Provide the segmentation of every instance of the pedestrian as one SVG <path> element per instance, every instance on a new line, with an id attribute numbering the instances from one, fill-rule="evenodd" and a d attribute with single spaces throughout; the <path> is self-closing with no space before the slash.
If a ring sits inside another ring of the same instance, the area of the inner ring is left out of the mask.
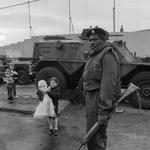
<path id="1" fill-rule="evenodd" d="M 50 118 L 55 118 L 56 116 L 56 114 L 54 108 L 55 107 L 53 103 L 51 98 L 48 96 L 48 92 L 52 91 L 51 90 L 51 89 L 50 85 L 48 88 L 46 81 L 42 80 L 41 79 L 38 83 L 38 89 L 37 94 L 39 97 L 39 104 L 36 109 L 36 110 L 33 115 L 33 118 L 37 119 L 41 118 L 39 119 L 46 117 L 48 118 L 49 127 L 49 131 L 48 132 L 52 131 L 50 129 L 51 125 Z"/>
<path id="2" fill-rule="evenodd" d="M 50 98 L 51 98 L 55 108 L 54 107 L 56 116 L 54 117 L 49 117 L 49 126 L 50 124 L 49 129 L 50 127 L 49 133 L 51 136 L 54 132 L 55 137 L 56 136 L 58 135 L 58 117 L 57 119 L 58 113 L 58 109 L 59 103 L 60 93 L 59 80 L 57 78 L 53 77 L 50 79 L 50 84 L 51 90 L 47 90 L 49 91 L 47 92 Z"/>
<path id="3" fill-rule="evenodd" d="M 119 63 L 117 55 L 113 48 L 109 47 L 106 42 L 106 35 L 108 39 L 108 32 L 102 29 L 97 27 L 89 30 L 86 35 L 89 41 L 91 52 L 87 60 L 83 73 L 82 80 L 86 103 L 86 132 L 88 132 L 94 124 L 98 121 L 99 121 L 100 125 L 99 129 L 96 132 L 88 142 L 87 144 L 88 150 L 106 150 L 107 140 L 108 115 L 109 115 L 112 109 L 113 103 L 113 101 L 115 101 L 117 95 L 121 94 L 120 83 L 120 76 Z"/>
<path id="4" fill-rule="evenodd" d="M 8 98 L 7 99 L 9 104 L 13 103 L 14 102 L 13 99 L 12 90 L 13 92 L 13 85 L 14 81 L 12 75 L 11 77 L 11 73 L 10 69 L 6 69 L 5 74 L 4 82 L 6 83 L 7 91 Z"/>
<path id="5" fill-rule="evenodd" d="M 15 65 L 11 64 L 9 66 L 11 72 L 11 76 L 12 76 L 14 80 L 13 87 L 13 98 L 16 98 L 16 81 L 17 83 L 18 73 L 14 70 L 14 66 Z"/>
<path id="6" fill-rule="evenodd" d="M 48 88 L 46 81 L 42 80 L 41 79 L 38 83 L 38 89 L 37 94 L 39 97 L 39 104 L 36 109 L 36 110 L 33 115 L 34 118 L 41 118 L 46 117 L 50 118 L 48 117 L 53 117 L 55 116 L 54 107 L 53 102 L 52 104 L 52 99 L 48 96 L 47 91 L 50 90 L 51 90 L 49 86 Z"/>

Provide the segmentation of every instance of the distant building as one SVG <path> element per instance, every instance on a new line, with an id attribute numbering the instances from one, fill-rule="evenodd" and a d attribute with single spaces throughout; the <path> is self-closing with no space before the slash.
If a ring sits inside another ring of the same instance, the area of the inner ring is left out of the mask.
<path id="1" fill-rule="evenodd" d="M 146 30 L 137 31 L 131 32 L 124 32 L 124 29 L 122 24 L 120 31 L 121 32 L 109 32 L 109 41 L 111 42 L 121 40 L 126 43 L 126 45 L 130 52 L 134 54 L 136 53 L 136 56 L 139 57 L 146 57 L 144 56 L 150 57 L 150 29 Z M 8 50 L 19 50 L 22 56 L 25 57 L 32 57 L 34 48 L 34 43 L 42 40 L 46 36 L 44 35 L 42 36 L 35 36 L 30 39 L 25 39 L 24 41 L 16 43 L 10 44 L 11 45 L 0 46 L 0 55 L 6 55 L 5 51 Z M 64 36 L 64 37 L 72 39 L 79 40 L 79 36 L 82 34 L 64 34 L 59 36 Z"/>

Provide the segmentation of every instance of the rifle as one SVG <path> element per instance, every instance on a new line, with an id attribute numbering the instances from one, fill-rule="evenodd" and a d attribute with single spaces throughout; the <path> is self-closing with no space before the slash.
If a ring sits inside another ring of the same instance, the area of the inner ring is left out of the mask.
<path id="1" fill-rule="evenodd" d="M 111 118 L 114 113 L 118 113 L 117 112 L 116 110 L 118 106 L 124 98 L 134 93 L 135 92 L 137 92 L 138 95 L 138 91 L 136 91 L 140 88 L 134 85 L 135 84 L 130 83 L 130 85 L 128 87 L 122 95 L 115 103 L 115 105 L 114 105 L 112 110 L 108 117 L 108 120 Z M 82 138 L 81 144 L 78 149 L 79 150 L 80 150 L 81 147 L 87 143 L 96 132 L 99 128 L 100 127 L 100 123 L 98 120 L 86 134 L 83 139 Z M 124 110 L 123 108 L 121 113 L 125 112 L 124 111 Z"/>

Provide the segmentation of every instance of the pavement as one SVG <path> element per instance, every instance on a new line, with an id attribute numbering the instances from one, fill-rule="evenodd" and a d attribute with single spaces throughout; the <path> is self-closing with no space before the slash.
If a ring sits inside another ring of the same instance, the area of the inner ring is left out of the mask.
<path id="1" fill-rule="evenodd" d="M 7 93 L 6 86 L 2 84 L 1 86 L 0 84 L 0 111 L 11 112 L 19 113 L 24 114 L 32 115 L 35 111 L 36 107 L 38 106 L 39 102 L 38 98 L 36 94 L 36 89 L 34 84 L 28 85 L 17 85 L 16 88 L 17 93 L 17 97 L 18 98 L 14 99 L 14 103 L 10 104 L 7 103 Z M 59 102 L 58 114 L 60 115 L 71 105 L 70 101 L 66 98 L 62 98 L 64 99 L 60 99 Z"/>

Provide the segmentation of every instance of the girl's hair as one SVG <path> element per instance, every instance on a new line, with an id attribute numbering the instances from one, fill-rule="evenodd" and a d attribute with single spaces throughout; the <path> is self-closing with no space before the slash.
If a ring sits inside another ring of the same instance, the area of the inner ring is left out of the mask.
<path id="1" fill-rule="evenodd" d="M 10 69 L 6 69 L 5 73 L 9 73 L 10 71 Z"/>
<path id="2" fill-rule="evenodd" d="M 53 77 L 49 80 L 51 81 L 53 80 L 58 84 L 59 84 L 59 80 L 55 77 Z"/>

